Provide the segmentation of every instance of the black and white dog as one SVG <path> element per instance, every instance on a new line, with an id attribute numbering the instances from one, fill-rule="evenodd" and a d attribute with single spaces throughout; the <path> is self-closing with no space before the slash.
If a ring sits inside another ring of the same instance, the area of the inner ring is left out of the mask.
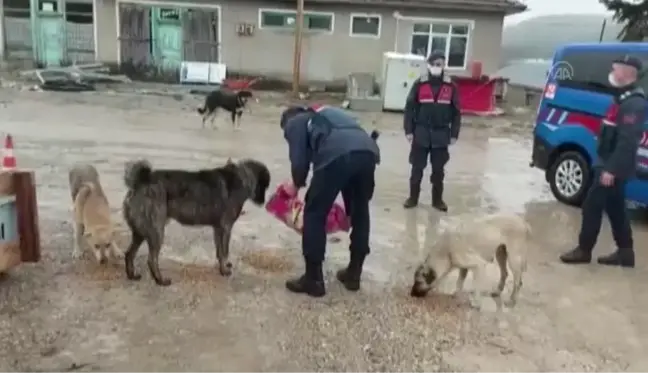
<path id="1" fill-rule="evenodd" d="M 253 98 L 252 92 L 248 90 L 243 90 L 236 92 L 223 89 L 219 89 L 211 92 L 205 99 L 203 107 L 197 109 L 198 113 L 202 115 L 202 124 L 204 129 L 207 118 L 211 118 L 210 122 L 213 126 L 218 107 L 224 109 L 231 113 L 232 126 L 236 128 L 240 126 L 241 117 L 249 99 Z"/>

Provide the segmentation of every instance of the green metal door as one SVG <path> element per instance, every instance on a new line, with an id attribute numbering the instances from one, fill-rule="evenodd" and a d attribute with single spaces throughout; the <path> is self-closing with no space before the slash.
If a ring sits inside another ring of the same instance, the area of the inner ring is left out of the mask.
<path id="1" fill-rule="evenodd" d="M 166 71 L 173 72 L 180 68 L 183 56 L 183 40 L 181 20 L 181 14 L 182 10 L 178 8 L 153 8 L 154 15 L 153 20 L 153 52 L 156 65 L 161 69 Z"/>
<path id="2" fill-rule="evenodd" d="M 36 25 L 37 23 L 38 57 L 39 61 L 47 66 L 60 66 L 64 58 L 64 20 L 61 13 L 52 11 L 41 11 L 37 14 Z"/>

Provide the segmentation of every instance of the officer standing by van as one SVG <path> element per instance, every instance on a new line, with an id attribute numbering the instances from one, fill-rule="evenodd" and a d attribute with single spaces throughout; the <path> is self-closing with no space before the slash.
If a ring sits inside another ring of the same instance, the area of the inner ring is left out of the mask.
<path id="1" fill-rule="evenodd" d="M 612 70 L 608 77 L 610 85 L 618 89 L 620 94 L 615 98 L 616 112 L 604 121 L 601 127 L 597 152 L 598 158 L 594 165 L 594 179 L 582 206 L 582 220 L 578 246 L 574 249 L 560 256 L 562 262 L 570 264 L 589 263 L 599 234 L 604 211 L 608 216 L 617 250 L 611 254 L 598 258 L 598 264 L 634 267 L 635 263 L 632 232 L 625 204 L 625 187 L 628 180 L 633 177 L 636 169 L 636 155 L 643 131 L 647 108 L 645 92 L 636 84 L 642 69 L 642 63 L 637 57 L 626 56 L 613 63 Z"/>
<path id="2" fill-rule="evenodd" d="M 411 168 L 409 183 L 409 196 L 403 205 L 407 209 L 418 206 L 423 172 L 429 160 L 432 170 L 430 179 L 432 186 L 432 206 L 441 211 L 445 212 L 449 209 L 443 199 L 444 186 L 445 166 L 449 159 L 449 146 L 455 143 L 459 135 L 461 119 L 457 88 L 444 72 L 445 64 L 445 57 L 443 52 L 433 51 L 427 59 L 427 70 L 426 74 L 414 82 L 406 101 L 404 120 L 404 130 L 406 138 L 411 145 L 409 157 Z"/>

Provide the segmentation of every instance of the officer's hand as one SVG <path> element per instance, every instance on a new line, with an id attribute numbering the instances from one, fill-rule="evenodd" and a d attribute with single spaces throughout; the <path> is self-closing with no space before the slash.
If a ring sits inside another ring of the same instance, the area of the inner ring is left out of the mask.
<path id="1" fill-rule="evenodd" d="M 413 139 L 413 135 L 411 134 L 406 134 L 406 138 L 409 143 L 411 143 Z"/>
<path id="2" fill-rule="evenodd" d="M 457 138 L 451 138 L 450 144 L 453 145 L 457 142 Z"/>
<path id="3" fill-rule="evenodd" d="M 284 190 L 289 197 L 294 198 L 298 193 L 298 188 L 293 184 L 294 183 L 290 180 L 283 182 L 282 186 Z"/>
<path id="4" fill-rule="evenodd" d="M 604 171 L 603 171 L 600 176 L 600 182 L 602 186 L 608 187 L 612 186 L 614 183 L 614 175 L 608 172 Z"/>

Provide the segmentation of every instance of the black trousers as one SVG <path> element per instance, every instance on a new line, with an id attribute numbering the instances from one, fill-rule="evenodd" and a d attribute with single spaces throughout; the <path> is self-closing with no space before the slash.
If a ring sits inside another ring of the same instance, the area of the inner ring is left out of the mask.
<path id="1" fill-rule="evenodd" d="M 373 196 L 375 185 L 375 176 L 376 162 L 374 153 L 361 151 L 351 153 L 340 157 L 324 168 L 314 172 L 305 198 L 304 223 L 302 238 L 302 249 L 305 260 L 311 263 L 320 263 L 324 260 L 327 240 L 325 226 L 328 214 L 337 196 L 341 191 L 347 213 L 350 217 L 351 222 L 350 245 L 351 256 L 364 257 L 369 253 L 369 238 L 370 226 L 369 203 Z"/>
<path id="2" fill-rule="evenodd" d="M 430 177 L 430 181 L 433 188 L 433 199 L 435 191 L 440 198 L 443 191 L 443 183 L 445 175 L 445 166 L 449 160 L 450 156 L 447 147 L 435 148 L 424 147 L 412 142 L 409 159 L 411 165 L 410 182 L 411 193 L 416 194 L 412 197 L 418 198 L 420 191 L 420 186 L 422 179 L 424 170 L 428 162 L 428 156 L 432 171 Z"/>
<path id="3" fill-rule="evenodd" d="M 582 205 L 582 222 L 579 237 L 579 248 L 587 252 L 592 252 L 597 240 L 601 228 L 603 213 L 607 214 L 612 230 L 613 237 L 619 250 L 633 251 L 633 240 L 631 227 L 625 204 L 625 182 L 621 180 L 616 180 L 612 186 L 606 187 L 599 183 L 600 171 L 595 172 L 593 182 Z"/>

